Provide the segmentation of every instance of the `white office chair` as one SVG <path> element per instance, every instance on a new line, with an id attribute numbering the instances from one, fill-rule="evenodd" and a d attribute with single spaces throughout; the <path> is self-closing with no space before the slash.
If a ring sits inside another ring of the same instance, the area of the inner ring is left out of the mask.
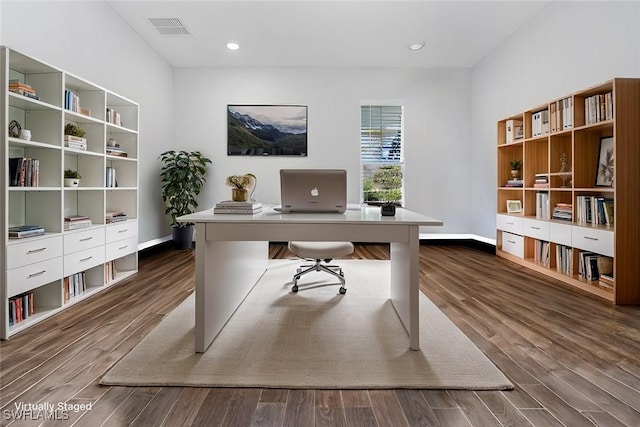
<path id="1" fill-rule="evenodd" d="M 341 286 L 339 291 L 341 295 L 346 293 L 344 274 L 340 266 L 327 264 L 334 258 L 349 255 L 354 252 L 354 247 L 352 243 L 348 242 L 313 242 L 293 241 L 288 244 L 289 249 L 298 257 L 314 262 L 314 264 L 308 265 L 303 265 L 297 269 L 297 273 L 293 276 L 293 283 L 292 292 L 298 292 L 298 281 L 301 276 L 312 271 L 322 271 L 331 274 L 339 279 Z"/>

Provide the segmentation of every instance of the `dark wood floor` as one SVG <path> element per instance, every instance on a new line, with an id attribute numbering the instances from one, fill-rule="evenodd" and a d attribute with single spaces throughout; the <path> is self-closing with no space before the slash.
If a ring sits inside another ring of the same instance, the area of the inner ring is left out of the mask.
<path id="1" fill-rule="evenodd" d="M 640 307 L 617 307 L 563 288 L 560 284 L 486 253 L 459 246 L 420 246 L 420 278 L 422 291 L 515 383 L 514 391 L 374 390 L 308 390 L 153 387 L 105 387 L 98 384 L 101 375 L 130 350 L 194 289 L 194 259 L 192 251 L 164 251 L 142 258 L 138 275 L 1 343 L 0 402 L 2 425 L 155 426 L 250 426 L 402 426 L 406 425 L 449 426 L 586 426 L 639 426 L 640 418 Z M 38 403 L 92 404 L 91 410 L 67 411 L 69 419 L 54 421 L 11 420 L 17 402 Z M 358 246 L 354 257 L 384 259 L 388 257 L 387 245 Z M 271 257 L 289 257 L 285 247 L 272 245 Z"/>

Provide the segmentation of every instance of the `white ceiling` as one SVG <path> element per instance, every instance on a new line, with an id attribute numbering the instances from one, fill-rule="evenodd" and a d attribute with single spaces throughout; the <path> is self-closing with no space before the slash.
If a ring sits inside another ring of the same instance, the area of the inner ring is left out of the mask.
<path id="1" fill-rule="evenodd" d="M 116 0 L 107 2 L 140 36 L 174 67 L 460 67 L 471 67 L 502 43 L 548 4 L 551 0 L 521 1 L 455 1 L 355 0 L 349 1 L 323 0 L 272 1 L 268 0 L 158 1 L 136 1 Z M 149 18 L 178 18 L 190 32 L 189 36 L 163 35 L 149 22 Z M 241 47 L 236 51 L 228 51 L 224 45 L 230 40 L 237 41 Z M 427 42 L 423 50 L 411 51 L 406 46 L 416 42 Z"/>

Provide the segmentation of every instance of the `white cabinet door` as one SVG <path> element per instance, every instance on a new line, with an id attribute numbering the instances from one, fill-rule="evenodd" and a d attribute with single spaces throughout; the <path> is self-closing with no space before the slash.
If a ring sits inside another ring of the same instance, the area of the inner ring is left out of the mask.
<path id="1" fill-rule="evenodd" d="M 523 236 L 513 234 L 504 232 L 502 234 L 502 250 L 516 256 L 520 258 L 524 258 L 524 240 Z"/>
<path id="2" fill-rule="evenodd" d="M 62 278 L 62 259 L 59 257 L 13 269 L 7 271 L 7 293 L 9 298 Z"/>
<path id="3" fill-rule="evenodd" d="M 572 233 L 572 246 L 581 249 L 612 257 L 614 256 L 614 232 L 608 230 L 577 226 L 573 226 Z"/>
<path id="4" fill-rule="evenodd" d="M 31 240 L 18 243 L 14 243 L 7 246 L 7 269 L 11 269 L 53 258 L 62 256 L 63 250 L 63 243 L 61 235 L 55 237 Z"/>
<path id="5" fill-rule="evenodd" d="M 497 229 L 501 230 L 516 234 L 523 234 L 523 219 L 524 218 L 510 215 L 498 214 L 497 217 Z"/>
<path id="6" fill-rule="evenodd" d="M 545 221 L 527 218 L 524 218 L 523 223 L 523 235 L 534 238 L 540 240 L 549 241 L 549 222 Z"/>

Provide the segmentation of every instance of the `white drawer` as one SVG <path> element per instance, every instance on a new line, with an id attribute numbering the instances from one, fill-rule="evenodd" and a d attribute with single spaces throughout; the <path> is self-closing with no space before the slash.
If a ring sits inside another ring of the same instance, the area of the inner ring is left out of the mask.
<path id="1" fill-rule="evenodd" d="M 62 256 L 63 252 L 63 241 L 61 236 L 52 237 L 27 241 L 19 243 L 11 244 L 7 246 L 7 269 L 11 269 L 31 264 L 53 258 Z"/>
<path id="2" fill-rule="evenodd" d="M 87 270 L 97 265 L 103 264 L 105 261 L 105 246 L 98 246 L 100 247 L 91 248 L 84 251 L 78 252 L 64 256 L 64 275 L 65 277 L 79 272 Z"/>
<path id="3" fill-rule="evenodd" d="M 66 232 L 64 236 L 64 255 L 84 250 L 105 244 L 105 231 L 103 227 L 98 227 L 87 230 L 71 232 Z"/>
<path id="4" fill-rule="evenodd" d="M 111 243 L 106 246 L 106 261 L 110 261 L 116 259 L 137 251 L 138 245 L 137 236 L 131 238 Z"/>
<path id="5" fill-rule="evenodd" d="M 513 234 L 504 232 L 502 234 L 502 250 L 516 256 L 520 258 L 524 258 L 524 240 L 523 236 Z"/>
<path id="6" fill-rule="evenodd" d="M 11 297 L 51 282 L 62 278 L 62 257 L 57 257 L 21 267 L 13 269 L 7 271 L 7 297 Z"/>
<path id="7" fill-rule="evenodd" d="M 107 225 L 105 229 L 106 231 L 106 243 L 111 243 L 120 240 L 126 239 L 132 237 L 137 236 L 137 222 L 135 221 L 125 222 L 113 225 Z"/>
<path id="8" fill-rule="evenodd" d="M 613 231 L 591 228 L 587 227 L 573 226 L 572 233 L 572 246 L 581 249 L 612 257 L 614 256 L 614 235 Z"/>
<path id="9" fill-rule="evenodd" d="M 500 230 L 506 231 L 517 234 L 523 234 L 523 219 L 524 218 L 510 215 L 497 214 L 497 228 Z"/>
<path id="10" fill-rule="evenodd" d="M 549 225 L 549 229 L 550 241 L 559 244 L 567 246 L 572 246 L 572 226 L 567 224 L 560 224 L 552 221 Z"/>
<path id="11" fill-rule="evenodd" d="M 524 218 L 523 223 L 523 234 L 530 237 L 541 240 L 549 241 L 549 237 L 550 233 L 549 228 L 549 222 L 533 219 L 528 218 Z"/>

